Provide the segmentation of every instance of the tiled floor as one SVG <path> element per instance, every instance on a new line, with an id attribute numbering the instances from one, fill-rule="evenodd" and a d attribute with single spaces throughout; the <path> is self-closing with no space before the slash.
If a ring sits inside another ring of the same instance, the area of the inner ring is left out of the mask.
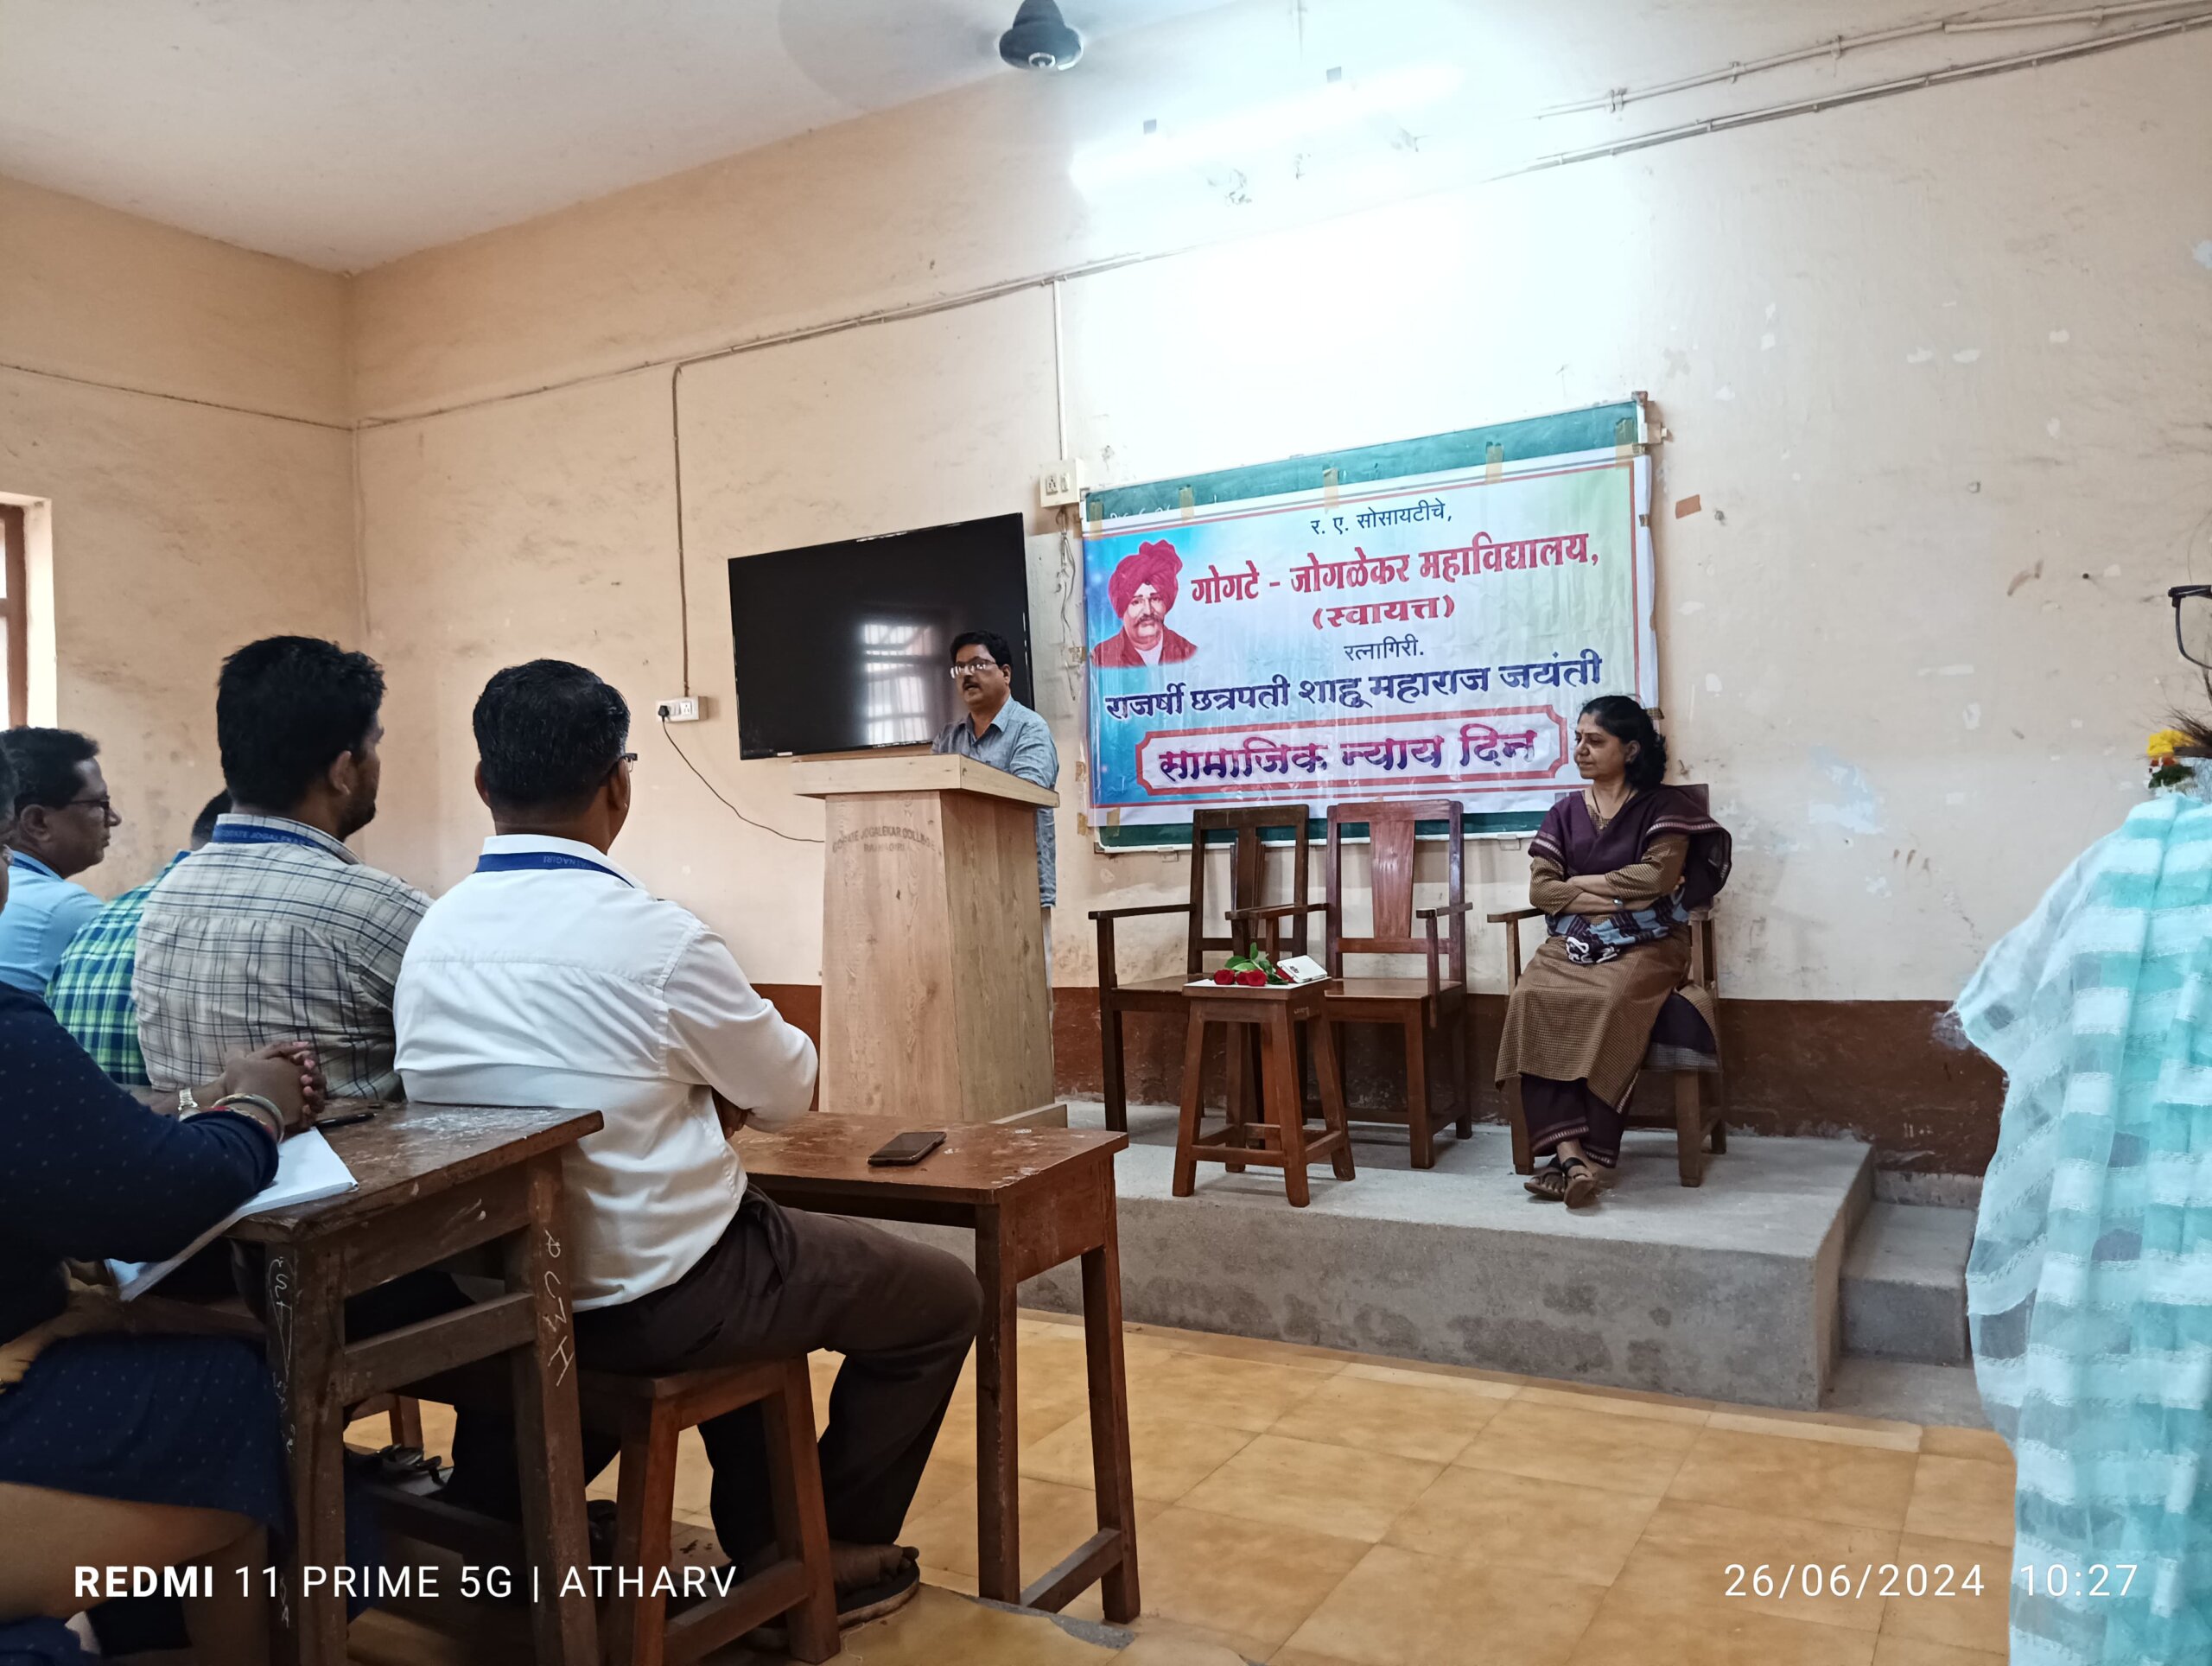
<path id="1" fill-rule="evenodd" d="M 2012 1524 L 2010 1454 L 1986 1432 L 1715 1405 L 1187 1332 L 1131 1326 L 1128 1339 L 1146 1650 L 1211 1643 L 1280 1666 L 1405 1666 L 1478 1660 L 1498 1666 L 1988 1666 L 2003 1657 Z M 1033 1577 L 1094 1531 L 1080 1329 L 1072 1319 L 1025 1313 L 1020 1345 L 1024 1578 Z M 972 1387 L 963 1383 L 907 1525 L 931 1585 L 973 1592 L 976 1535 Z M 933 1602 L 869 1631 L 869 1661 L 900 1659 L 960 1610 Z M 704 1523 L 709 1473 L 695 1436 L 687 1436 L 677 1512 Z M 957 1651 L 963 1663 L 1047 1657 L 1017 1631 L 1001 1651 L 973 1638 Z M 824 1399 L 835 1361 L 819 1359 L 817 1399 Z M 1095 1590 L 1069 1612 L 1099 1618 Z"/>

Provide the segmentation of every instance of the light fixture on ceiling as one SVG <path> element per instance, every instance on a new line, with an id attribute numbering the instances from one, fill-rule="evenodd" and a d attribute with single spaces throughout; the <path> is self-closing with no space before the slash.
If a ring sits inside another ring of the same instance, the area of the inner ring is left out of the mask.
<path id="1" fill-rule="evenodd" d="M 1455 64 L 1414 66 L 1357 83 L 1332 69 L 1321 87 L 1174 130 L 1147 122 L 1143 138 L 1088 146 L 1076 153 L 1071 170 L 1078 186 L 1086 191 L 1180 169 L 1275 151 L 1375 117 L 1404 113 L 1446 99 L 1458 91 L 1465 77 Z"/>
<path id="2" fill-rule="evenodd" d="M 1012 26 L 1000 37 L 999 52 L 1002 60 L 1016 67 L 1043 71 L 1065 70 L 1074 66 L 1083 54 L 1084 42 L 1080 35 L 1066 23 L 1055 0 L 1022 0 Z"/>

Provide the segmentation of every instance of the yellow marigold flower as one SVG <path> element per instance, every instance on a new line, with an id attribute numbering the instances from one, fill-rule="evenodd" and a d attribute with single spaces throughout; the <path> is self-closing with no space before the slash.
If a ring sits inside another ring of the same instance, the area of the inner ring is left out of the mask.
<path id="1" fill-rule="evenodd" d="M 2146 755 L 2152 760 L 2168 760 L 2190 744 L 2190 737 L 2182 732 L 2172 728 L 2165 728 L 2154 733 L 2148 737 L 2145 747 Z"/>

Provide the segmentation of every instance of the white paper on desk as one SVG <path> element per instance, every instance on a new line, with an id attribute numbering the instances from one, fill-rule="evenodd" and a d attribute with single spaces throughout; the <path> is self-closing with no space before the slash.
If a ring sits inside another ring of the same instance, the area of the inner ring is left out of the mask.
<path id="1" fill-rule="evenodd" d="M 309 1129 L 296 1135 L 280 1145 L 278 1169 L 273 1181 L 235 1211 L 206 1230 L 178 1255 L 157 1262 L 130 1262 L 111 1260 L 107 1263 L 120 1288 L 121 1299 L 130 1301 L 152 1288 L 175 1269 L 241 1219 L 258 1214 L 320 1200 L 354 1189 L 358 1182 L 321 1132 Z"/>
<path id="2" fill-rule="evenodd" d="M 1307 956 L 1293 956 L 1278 961 L 1274 963 L 1294 986 L 1325 980 L 1328 976 L 1325 968 Z M 1192 982 L 1186 988 L 1215 984 L 1215 980 L 1211 973 Z"/>

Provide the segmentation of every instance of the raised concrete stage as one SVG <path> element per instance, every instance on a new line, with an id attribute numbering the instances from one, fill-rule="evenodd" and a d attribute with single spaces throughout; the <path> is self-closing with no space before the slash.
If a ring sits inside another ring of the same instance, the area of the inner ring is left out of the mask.
<path id="1" fill-rule="evenodd" d="M 1631 1131 L 1617 1186 L 1585 1213 L 1530 1198 L 1512 1170 L 1508 1130 L 1482 1123 L 1468 1142 L 1442 1135 L 1435 1169 L 1413 1172 L 1402 1129 L 1354 1124 L 1357 1180 L 1337 1182 L 1324 1162 L 1312 1169 L 1313 1204 L 1300 1211 L 1286 1204 L 1279 1171 L 1201 1164 L 1193 1197 L 1170 1197 L 1175 1111 L 1131 1107 L 1131 1148 L 1116 1161 L 1125 1315 L 1138 1321 L 1783 1408 L 1818 1408 L 1840 1351 L 1839 1285 L 1848 1238 L 1872 1198 L 1871 1153 L 1859 1141 L 1732 1135 L 1728 1154 L 1712 1159 L 1702 1187 L 1677 1185 L 1672 1134 Z M 1079 1309 L 1079 1281 L 1071 1265 L 1024 1287 L 1024 1302 L 1063 1312 Z M 1070 1126 L 1103 1127 L 1102 1108 L 1071 1102 Z"/>

